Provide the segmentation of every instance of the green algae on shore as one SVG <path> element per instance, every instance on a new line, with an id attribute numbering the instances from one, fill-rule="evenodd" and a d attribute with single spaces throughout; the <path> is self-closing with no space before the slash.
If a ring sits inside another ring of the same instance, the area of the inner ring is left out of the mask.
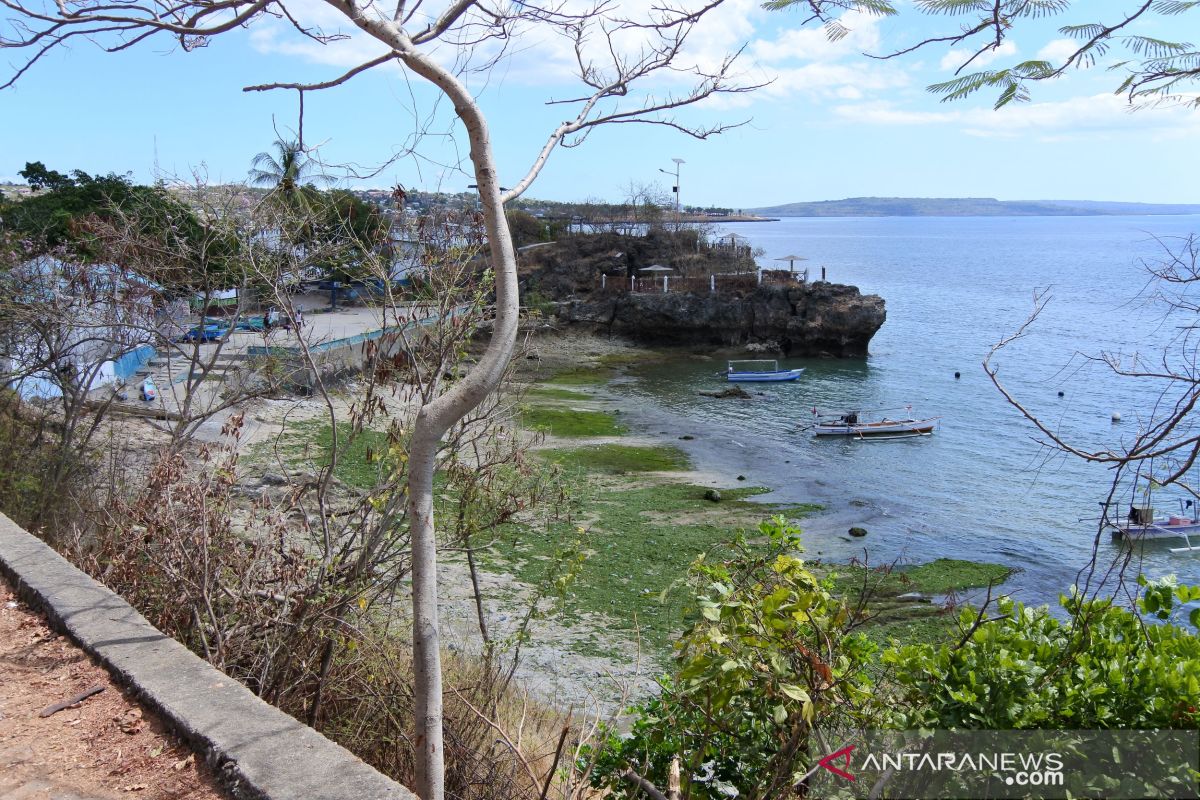
<path id="1" fill-rule="evenodd" d="M 925 595 L 944 595 L 964 590 L 1000 584 L 1015 572 L 1014 568 L 999 564 L 941 558 L 928 563 L 881 568 L 871 568 L 860 565 L 834 566 L 836 572 L 835 585 L 840 593 L 858 592 L 865 586 L 874 597 L 892 597 L 910 593 Z"/>
<path id="2" fill-rule="evenodd" d="M 380 481 L 381 464 L 377 456 L 388 447 L 389 433 L 368 428 L 355 432 L 351 423 L 340 422 L 337 429 L 339 454 L 334 471 L 334 478 L 358 489 L 371 489 Z M 333 447 L 332 427 L 325 418 L 291 422 L 279 448 L 279 454 L 292 464 L 319 469 L 328 465 Z"/>
<path id="3" fill-rule="evenodd" d="M 750 501 L 767 490 L 755 487 L 722 489 L 722 503 L 716 504 L 705 498 L 708 487 L 684 483 L 658 482 L 633 488 L 605 486 L 596 489 L 579 510 L 587 516 L 578 526 L 560 522 L 541 530 L 518 528 L 499 542 L 489 566 L 508 571 L 524 583 L 540 585 L 561 555 L 563 543 L 577 539 L 586 557 L 559 614 L 567 625 L 601 614 L 605 620 L 605 631 L 641 640 L 647 656 L 657 660 L 667 656 L 671 639 L 682 627 L 683 609 L 691 600 L 679 587 L 693 559 L 706 552 L 720 553 L 720 547 L 739 528 L 751 528 L 765 516 L 778 512 L 794 518 L 820 509 L 812 505 L 782 506 Z"/>
<path id="4" fill-rule="evenodd" d="M 545 381 L 546 384 L 571 386 L 600 385 L 608 382 L 615 375 L 615 368 L 596 365 L 595 367 L 578 367 L 565 370 L 558 373 Z"/>
<path id="5" fill-rule="evenodd" d="M 880 644 L 887 644 L 892 638 L 904 643 L 946 641 L 956 630 L 956 615 L 949 612 L 953 606 L 931 602 L 930 595 L 944 595 L 1000 584 L 1018 570 L 1000 564 L 944 558 L 922 564 L 875 568 L 858 565 L 824 565 L 832 577 L 833 591 L 856 605 L 860 600 L 870 620 L 862 629 L 863 633 Z"/>
<path id="6" fill-rule="evenodd" d="M 639 446 L 612 444 L 600 444 L 567 449 L 555 449 L 541 451 L 542 458 L 568 468 L 614 474 L 634 472 L 661 472 L 686 470 L 690 468 L 690 459 L 681 449 L 671 446 Z"/>
<path id="7" fill-rule="evenodd" d="M 542 431 L 558 437 L 598 437 L 622 435 L 628 429 L 616 421 L 612 415 L 603 411 L 583 410 L 571 408 L 544 406 L 524 406 L 520 411 L 521 421 L 528 429 Z"/>
<path id="8" fill-rule="evenodd" d="M 534 386 L 525 391 L 525 396 L 531 398 L 550 400 L 581 401 L 586 401 L 592 399 L 590 395 L 582 392 L 547 386 Z"/>

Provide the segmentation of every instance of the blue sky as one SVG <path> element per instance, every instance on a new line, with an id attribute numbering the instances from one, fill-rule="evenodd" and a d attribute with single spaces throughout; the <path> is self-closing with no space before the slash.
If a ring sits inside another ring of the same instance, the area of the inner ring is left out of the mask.
<path id="1" fill-rule="evenodd" d="M 763 11 L 754 0 L 730 0 L 689 40 L 688 56 L 706 64 L 745 44 L 739 66 L 747 81 L 771 81 L 755 93 L 712 99 L 678 116 L 697 125 L 748 119 L 749 124 L 703 142 L 662 127 L 625 125 L 596 130 L 581 147 L 555 152 L 527 196 L 561 200 L 620 199 L 631 184 L 671 185 L 672 158 L 680 158 L 683 203 L 743 207 L 857 196 L 985 196 L 1003 199 L 1079 199 L 1200 203 L 1200 112 L 1176 108 L 1130 111 L 1111 91 L 1120 80 L 1101 66 L 1035 88 L 1033 102 L 991 111 L 992 94 L 947 105 L 925 91 L 927 84 L 948 78 L 962 59 L 942 44 L 890 62 L 866 59 L 861 52 L 881 52 L 957 28 L 955 19 L 925 17 L 908 8 L 894 20 L 851 15 L 844 20 L 852 33 L 839 43 L 829 43 L 818 28 L 799 28 L 799 13 Z M 298 37 L 270 18 L 185 54 L 163 38 L 114 55 L 82 42 L 48 56 L 0 97 L 0 179 L 13 179 L 26 161 L 41 160 L 53 169 L 128 172 L 141 182 L 160 175 L 224 182 L 243 180 L 254 153 L 267 149 L 277 134 L 293 135 L 298 111 L 295 92 L 244 93 L 249 83 L 326 80 L 380 50 L 359 34 L 329 46 Z M 402 157 L 359 185 L 462 191 L 471 182 L 465 148 L 443 104 L 417 79 L 390 65 L 328 92 L 307 94 L 304 137 L 326 163 L 370 170 L 398 152 Z M 515 40 L 515 52 L 487 75 L 472 75 L 471 84 L 488 112 L 502 180 L 507 186 L 523 175 L 564 110 L 545 101 L 577 92 L 563 40 L 526 29 Z M 1086 0 L 1083 11 L 1018 27 L 994 64 L 1065 52 L 1058 27 L 1069 22 L 1113 20 L 1129 2 Z M 320 0 L 298 0 L 288 5 L 300 19 L 334 30 L 338 20 Z M 1138 32 L 1196 41 L 1194 12 Z M 19 54 L 0 51 L 0 62 L 16 63 Z M 622 0 L 633 11 L 650 0 Z M 682 87 L 679 79 L 655 91 Z"/>

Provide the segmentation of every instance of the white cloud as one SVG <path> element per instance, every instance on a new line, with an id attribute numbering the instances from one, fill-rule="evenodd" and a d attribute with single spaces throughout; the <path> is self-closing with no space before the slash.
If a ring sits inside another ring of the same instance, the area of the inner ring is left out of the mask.
<path id="1" fill-rule="evenodd" d="M 862 98 L 866 93 L 899 88 L 909 84 L 908 75 L 899 69 L 864 68 L 847 64 L 815 63 L 792 68 L 776 70 L 774 82 L 759 92 L 771 98 L 776 98 L 799 94 L 815 97 L 850 99 Z"/>
<path id="2" fill-rule="evenodd" d="M 904 87 L 910 83 L 909 70 L 898 62 L 879 62 L 865 60 L 861 53 L 881 50 L 880 18 L 861 12 L 848 12 L 838 20 L 849 31 L 843 38 L 832 42 L 821 27 L 785 29 L 773 36 L 752 41 L 748 48 L 749 59 L 771 83 L 755 95 L 774 100 L 800 94 L 813 98 L 857 100 L 876 92 Z M 741 104 L 749 104 L 753 99 L 745 98 Z"/>
<path id="3" fill-rule="evenodd" d="M 997 47 L 985 50 L 972 60 L 968 69 L 982 67 L 987 65 L 999 59 L 1015 56 L 1018 52 L 1018 47 L 1010 40 L 1005 40 Z M 974 55 L 975 50 L 959 49 L 951 49 L 941 60 L 939 66 L 942 71 L 957 70 Z"/>
<path id="4" fill-rule="evenodd" d="M 505 40 L 474 41 L 481 29 L 479 25 L 462 33 L 463 40 L 471 43 L 462 48 L 449 41 L 428 50 L 443 65 L 454 68 L 486 65 L 499 58 L 501 63 L 480 82 L 548 86 L 578 83 L 574 42 L 553 26 L 534 22 L 516 25 Z M 251 44 L 261 53 L 289 56 L 320 64 L 349 69 L 387 51 L 383 45 L 360 30 L 322 0 L 295 0 L 288 8 L 302 25 L 318 27 L 323 34 L 338 34 L 339 40 L 324 43 L 299 35 L 287 20 L 270 19 L 258 23 L 251 32 Z M 708 13 L 689 33 L 679 64 L 713 70 L 753 35 L 755 18 L 762 14 L 757 0 L 728 0 Z M 648 51 L 655 37 L 650 28 L 608 24 L 617 51 L 629 58 Z M 620 0 L 605 13 L 609 20 L 623 19 L 638 20 L 663 14 L 659 0 Z M 598 27 L 593 29 L 583 45 L 585 58 L 602 70 L 612 62 L 608 41 Z M 595 6 L 592 0 L 569 0 L 558 9 L 564 13 L 584 14 Z M 661 79 L 674 85 L 689 82 L 686 71 L 660 74 Z M 376 0 L 365 11 L 387 17 L 387 9 Z M 423 9 L 427 16 L 435 15 L 439 8 Z M 424 22 L 416 22 L 409 29 L 418 29 Z"/>
<path id="5" fill-rule="evenodd" d="M 1132 112 L 1124 98 L 1113 94 L 1100 94 L 1053 102 L 1013 104 L 996 111 L 989 108 L 949 108 L 943 111 L 915 111 L 898 108 L 887 102 L 846 104 L 834 109 L 839 118 L 855 123 L 886 126 L 903 125 L 953 126 L 970 135 L 982 137 L 1021 138 L 1044 141 L 1058 141 L 1133 130 L 1157 138 L 1200 135 L 1200 116 L 1184 108 L 1165 108 Z"/>
<path id="6" fill-rule="evenodd" d="M 880 45 L 879 18 L 860 12 L 848 12 L 838 20 L 850 32 L 838 41 L 831 41 L 821 27 L 809 27 L 784 30 L 772 40 L 759 39 L 753 42 L 749 49 L 750 55 L 762 65 L 801 61 L 830 62 L 878 50 Z"/>
<path id="7" fill-rule="evenodd" d="M 1039 50 L 1036 56 L 1038 60 L 1043 60 L 1055 63 L 1063 62 L 1078 50 L 1079 43 L 1070 39 L 1057 39 L 1049 42 Z"/>

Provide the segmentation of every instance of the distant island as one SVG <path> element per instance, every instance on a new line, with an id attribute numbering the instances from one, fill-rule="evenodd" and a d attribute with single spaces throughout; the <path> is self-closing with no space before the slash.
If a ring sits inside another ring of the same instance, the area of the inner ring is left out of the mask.
<path id="1" fill-rule="evenodd" d="M 860 197 L 828 201 L 803 202 L 753 209 L 753 213 L 767 216 L 788 217 L 960 216 L 1089 216 L 1112 215 L 1175 215 L 1200 214 L 1200 204 L 1158 204 L 1096 201 L 1048 200 L 1030 201 L 1002 201 L 992 198 L 908 198 Z"/>

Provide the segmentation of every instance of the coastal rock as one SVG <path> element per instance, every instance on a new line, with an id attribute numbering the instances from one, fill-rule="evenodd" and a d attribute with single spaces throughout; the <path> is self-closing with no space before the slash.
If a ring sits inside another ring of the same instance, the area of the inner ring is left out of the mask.
<path id="1" fill-rule="evenodd" d="M 704 495 L 705 499 L 715 503 L 721 502 L 722 498 L 721 493 L 716 489 L 708 489 Z"/>
<path id="2" fill-rule="evenodd" d="M 683 345 L 746 346 L 768 344 L 787 356 L 866 356 L 870 340 L 886 320 L 885 302 L 878 295 L 863 295 L 856 287 L 819 282 L 806 284 L 763 284 L 745 293 L 676 292 L 596 293 L 559 304 L 557 312 L 565 322 L 590 324 L 606 332 L 657 345 Z"/>
<path id="3" fill-rule="evenodd" d="M 865 528 L 856 526 L 849 528 L 848 532 L 850 536 L 860 538 L 866 536 L 868 532 Z"/>
<path id="4" fill-rule="evenodd" d="M 703 396 L 720 399 L 731 398 L 748 399 L 752 396 L 739 386 L 735 385 L 726 389 L 717 391 L 702 391 L 698 393 Z"/>

